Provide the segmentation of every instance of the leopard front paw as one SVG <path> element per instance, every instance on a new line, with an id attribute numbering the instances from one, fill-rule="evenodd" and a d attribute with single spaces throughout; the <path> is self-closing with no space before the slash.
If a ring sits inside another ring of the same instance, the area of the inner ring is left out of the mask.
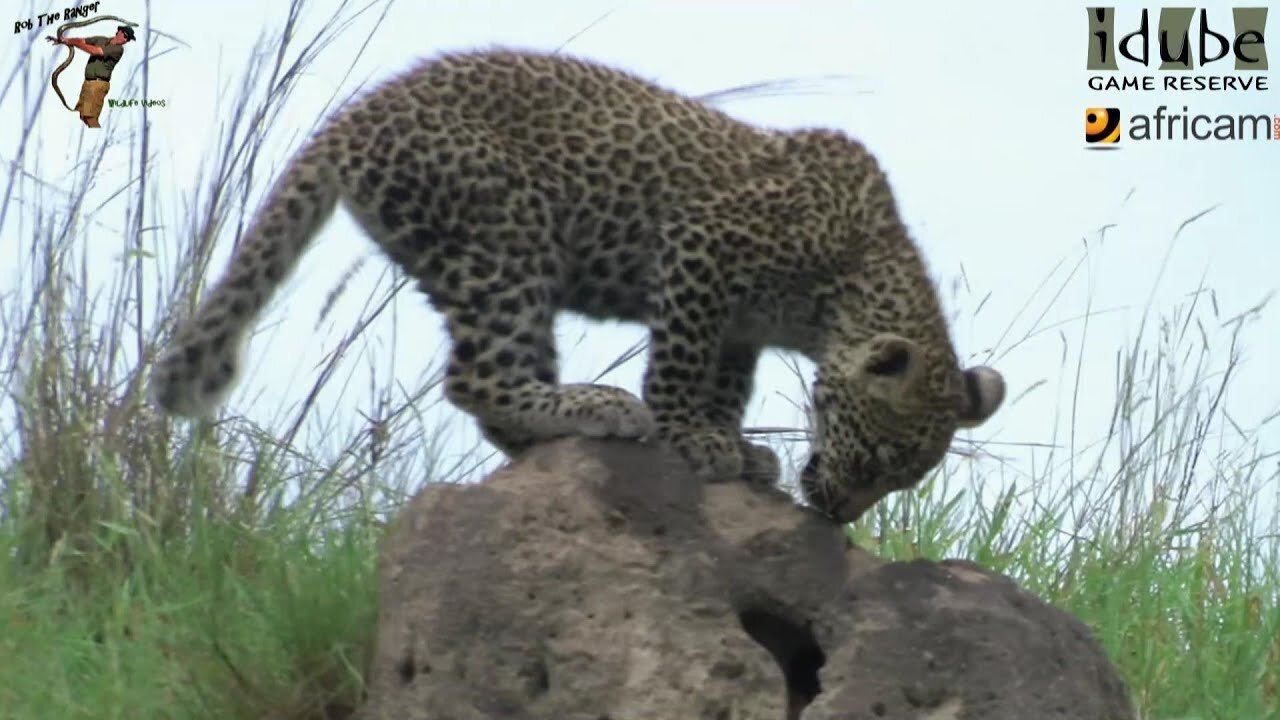
<path id="1" fill-rule="evenodd" d="M 700 481 L 711 482 L 737 480 L 743 475 L 744 459 L 741 447 L 742 442 L 737 433 L 719 429 L 704 429 L 664 428 L 661 434 L 664 440 L 688 463 L 694 474 Z"/>
<path id="2" fill-rule="evenodd" d="M 742 478 L 750 484 L 765 487 L 774 487 L 781 478 L 781 463 L 776 453 L 768 446 L 751 443 L 743 439 L 739 445 L 743 460 Z"/>

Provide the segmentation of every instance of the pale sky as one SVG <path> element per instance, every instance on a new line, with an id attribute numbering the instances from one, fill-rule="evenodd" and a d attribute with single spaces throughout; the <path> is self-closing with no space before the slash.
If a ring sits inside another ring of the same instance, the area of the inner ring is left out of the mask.
<path id="1" fill-rule="evenodd" d="M 606 13 L 612 13 L 571 41 L 563 51 L 629 69 L 678 91 L 699 94 L 766 80 L 842 76 L 814 84 L 825 92 L 737 99 L 721 107 L 742 120 L 774 127 L 831 126 L 865 141 L 885 166 L 906 220 L 940 283 L 961 358 L 998 367 L 1009 384 L 1009 400 L 992 420 L 968 436 L 1009 459 L 986 467 L 993 477 L 1014 483 L 1032 473 L 1032 457 L 1015 444 L 1070 443 L 1081 449 L 1106 435 L 1114 398 L 1116 354 L 1136 333 L 1149 303 L 1154 318 L 1188 304 L 1198 286 L 1213 289 L 1220 317 L 1214 321 L 1206 296 L 1196 312 L 1220 350 L 1211 368 L 1225 368 L 1227 331 L 1218 325 L 1262 301 L 1280 285 L 1280 142 L 1125 143 L 1116 151 L 1096 152 L 1083 148 L 1083 108 L 1113 105 L 1124 113 L 1153 112 L 1159 104 L 1200 113 L 1280 113 L 1280 93 L 1096 93 L 1086 88 L 1084 3 L 830 2 L 561 2 L 457 0 L 397 3 L 360 60 L 351 65 L 375 13 L 357 20 L 304 77 L 279 122 L 306 129 L 329 97 L 365 79 L 376 82 L 443 51 L 498 45 L 553 50 Z M 187 193 L 201 158 L 212 155 L 225 108 L 217 104 L 217 90 L 235 79 L 263 28 L 279 28 L 282 10 L 243 0 L 213 5 L 154 0 L 149 24 L 170 37 L 156 38 L 149 95 L 166 103 L 150 112 L 157 166 L 154 181 Z M 304 398 L 323 357 L 358 313 L 370 288 L 389 266 L 341 210 L 320 236 L 249 349 L 251 375 L 229 399 L 228 411 L 268 420 Z M 439 318 L 416 293 L 405 292 L 397 303 L 398 340 L 391 351 L 391 320 L 374 325 L 367 336 L 370 354 L 344 369 L 355 374 L 347 396 L 323 398 L 339 416 L 365 404 L 366 365 L 395 366 L 407 383 L 444 358 L 446 343 Z M 1280 410 L 1280 311 L 1272 306 L 1246 330 L 1240 373 L 1224 403 L 1236 425 L 1250 429 Z M 37 122 L 38 144 L 22 162 L 25 170 L 56 186 L 70 183 L 69 160 L 78 143 L 102 143 L 103 131 L 88 131 L 46 91 Z M 644 334 L 637 326 L 562 321 L 562 379 L 588 380 Z M 803 389 L 776 351 L 762 363 L 747 425 L 803 427 L 794 403 Z M 125 198 L 106 196 L 128 173 L 128 144 L 107 150 L 94 243 L 102 243 L 104 274 L 119 251 Z M 316 309 L 354 259 L 371 256 L 318 334 Z M 438 403 L 428 413 L 452 427 L 447 452 L 464 452 L 477 437 L 460 411 Z M 22 96 L 12 89 L 0 118 L 0 160 L 13 163 L 20 117 L 7 109 Z M 64 52 L 42 45 L 33 50 L 30 93 L 39 92 Z M 107 109 L 102 122 L 124 137 L 136 131 L 140 109 Z M 643 359 L 637 358 L 604 379 L 638 393 Z M 146 22 L 143 1 L 101 2 L 98 11 Z M 335 2 L 318 0 L 302 19 L 303 36 L 319 31 Z M 83 53 L 62 77 L 63 91 L 73 103 L 85 63 Z M 8 69 L 30 33 L 52 34 L 53 26 L 7 36 Z M 4 248 L 26 243 L 12 217 L 0 231 Z M 153 237 L 161 255 L 185 228 L 175 223 Z M 141 43 L 128 45 L 116 77 L 125 76 L 141 56 Z M 0 256 L 0 289 L 15 282 L 11 252 Z M 1136 25 L 1137 3 L 1119 3 L 1120 26 Z M 1280 451 L 1280 430 L 1272 422 L 1260 441 Z M 137 89 L 113 81 L 111 97 L 141 97 Z M 264 150 L 272 168 L 284 160 L 284 146 Z M 103 23 L 71 34 L 110 34 L 115 24 Z M 1181 222 L 1213 206 L 1213 210 L 1173 238 Z M 1213 24 L 1230 24 L 1229 12 L 1214 10 Z M 41 5 L 9 20 L 48 11 Z M 178 218 L 180 195 L 167 210 Z M 962 273 L 967 290 L 952 292 Z"/>

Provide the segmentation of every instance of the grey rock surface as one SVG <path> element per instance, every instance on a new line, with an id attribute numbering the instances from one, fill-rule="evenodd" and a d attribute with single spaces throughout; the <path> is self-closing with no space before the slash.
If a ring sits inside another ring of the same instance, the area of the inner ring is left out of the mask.
<path id="1" fill-rule="evenodd" d="M 572 438 L 538 447 L 478 485 L 428 485 L 402 512 L 380 558 L 380 614 L 361 720 L 862 720 L 947 720 L 978 719 L 1126 720 L 1134 717 L 1124 686 L 1085 624 L 967 561 L 887 563 L 847 544 L 839 527 L 778 491 L 739 483 L 700 485 L 675 458 L 652 446 Z"/>

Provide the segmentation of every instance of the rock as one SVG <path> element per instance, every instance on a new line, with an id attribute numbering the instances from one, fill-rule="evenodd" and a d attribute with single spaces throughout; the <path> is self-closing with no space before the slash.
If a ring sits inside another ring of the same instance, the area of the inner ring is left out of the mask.
<path id="1" fill-rule="evenodd" d="M 1016 587 L 1011 581 L 965 561 L 887 563 L 848 545 L 840 528 L 781 492 L 744 483 L 699 485 L 675 456 L 635 443 L 572 438 L 540 446 L 477 485 L 427 485 L 402 513 L 380 557 L 380 614 L 361 720 L 699 720 L 1012 719 L 1125 720 L 1134 717 L 1121 681 L 1084 624 Z"/>

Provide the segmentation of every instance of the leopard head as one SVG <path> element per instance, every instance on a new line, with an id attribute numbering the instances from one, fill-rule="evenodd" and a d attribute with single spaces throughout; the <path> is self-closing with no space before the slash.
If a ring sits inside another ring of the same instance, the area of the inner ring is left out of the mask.
<path id="1" fill-rule="evenodd" d="M 853 347 L 830 355 L 820 363 L 813 390 L 815 437 L 812 454 L 800 477 L 802 490 L 811 504 L 840 522 L 852 522 L 890 492 L 914 487 L 943 459 L 957 429 L 976 427 L 991 417 L 1004 401 L 1005 383 L 1001 373 L 984 365 L 961 369 L 949 347 L 929 347 L 892 333 L 880 333 Z"/>

